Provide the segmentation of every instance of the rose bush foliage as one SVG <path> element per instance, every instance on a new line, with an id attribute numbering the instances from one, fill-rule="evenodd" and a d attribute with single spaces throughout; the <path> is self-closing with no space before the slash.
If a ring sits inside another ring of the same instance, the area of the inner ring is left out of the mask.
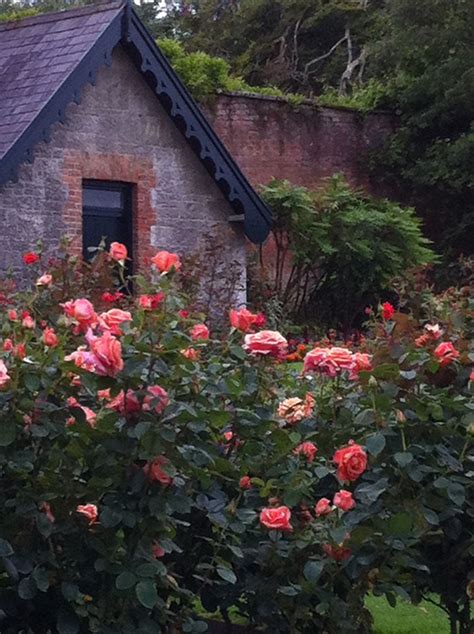
<path id="1" fill-rule="evenodd" d="M 371 323 L 372 335 L 358 350 L 315 342 L 303 363 L 288 363 L 285 337 L 263 329 L 263 316 L 233 310 L 228 331 L 217 335 L 204 315 L 192 313 L 178 287 L 183 268 L 178 257 L 163 251 L 152 259 L 151 280 L 135 278 L 133 296 L 127 292 L 126 253 L 116 245 L 108 255 L 100 251 L 90 267 L 63 256 L 48 264 L 30 255 L 24 263 L 38 272 L 34 292 L 2 294 L 0 389 L 0 498 L 3 510 L 0 522 L 0 615 L 2 632 L 125 632 L 206 631 L 201 611 L 239 611 L 251 625 L 265 625 L 275 632 L 367 632 L 371 619 L 362 606 L 366 591 L 418 600 L 425 592 L 437 594 L 453 618 L 466 622 L 466 591 L 472 579 L 472 403 L 469 399 L 468 323 L 450 315 L 421 347 L 414 342 L 429 330 L 395 312 Z M 458 356 L 449 347 L 435 352 L 442 342 L 451 343 Z"/>

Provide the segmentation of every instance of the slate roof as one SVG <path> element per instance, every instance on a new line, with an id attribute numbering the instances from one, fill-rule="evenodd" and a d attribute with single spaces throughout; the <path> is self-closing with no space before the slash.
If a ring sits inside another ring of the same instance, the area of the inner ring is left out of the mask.
<path id="1" fill-rule="evenodd" d="M 65 121 L 66 106 L 73 100 L 79 102 L 82 87 L 88 82 L 93 84 L 98 70 L 102 64 L 110 64 L 112 51 L 119 43 L 128 51 L 137 68 L 152 88 L 172 119 L 228 199 L 237 216 L 243 217 L 246 235 L 254 242 L 262 242 L 269 233 L 272 214 L 250 185 L 140 20 L 129 3 L 113 2 L 37 16 L 11 22 L 0 23 L 0 186 L 15 177 L 18 164 L 34 160 L 34 146 L 40 141 L 49 139 L 51 126 L 58 121 Z"/>

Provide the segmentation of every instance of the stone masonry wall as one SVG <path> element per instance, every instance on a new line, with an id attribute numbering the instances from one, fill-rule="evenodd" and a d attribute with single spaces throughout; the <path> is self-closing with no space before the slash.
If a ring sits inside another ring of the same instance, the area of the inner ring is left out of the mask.
<path id="1" fill-rule="evenodd" d="M 393 115 L 382 113 L 363 114 L 345 109 L 319 108 L 309 105 L 294 106 L 278 99 L 262 96 L 230 95 L 219 95 L 206 109 L 210 121 L 252 184 L 258 185 L 267 183 L 272 177 L 287 179 L 296 184 L 311 187 L 317 186 L 323 178 L 338 172 L 343 172 L 351 184 L 363 188 L 372 193 L 385 195 L 381 184 L 370 181 L 366 163 L 370 151 L 380 146 L 397 125 Z"/>
<path id="2" fill-rule="evenodd" d="M 104 67 L 99 72 L 96 86 L 87 85 L 83 91 L 81 105 L 68 105 L 65 124 L 54 125 L 51 142 L 37 145 L 33 163 L 20 166 L 18 182 L 11 182 L 0 188 L 0 269 L 4 270 L 11 266 L 18 275 L 22 268 L 21 255 L 33 247 L 37 239 L 42 238 L 51 252 L 62 235 L 71 235 L 75 252 L 81 253 L 82 229 L 82 179 L 114 180 L 135 183 L 135 238 L 134 253 L 140 265 L 144 265 L 148 257 L 160 247 L 184 253 L 196 250 L 214 224 L 225 238 L 234 259 L 244 260 L 244 237 L 242 229 L 228 222 L 228 215 L 233 213 L 224 197 L 174 125 L 123 50 L 119 48 L 114 53 L 111 68 Z"/>

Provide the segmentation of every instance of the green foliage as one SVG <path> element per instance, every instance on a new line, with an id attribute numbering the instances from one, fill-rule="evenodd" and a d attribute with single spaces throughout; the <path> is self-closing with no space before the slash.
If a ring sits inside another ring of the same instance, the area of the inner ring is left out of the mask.
<path id="1" fill-rule="evenodd" d="M 333 87 L 326 87 L 323 92 L 318 98 L 318 103 L 324 106 L 333 107 L 343 107 L 358 110 L 362 112 L 369 112 L 386 103 L 387 99 L 388 89 L 387 85 L 375 79 L 370 79 L 366 84 L 357 87 L 348 95 L 342 94 Z"/>
<path id="2" fill-rule="evenodd" d="M 271 278 L 266 280 L 272 292 L 282 300 L 288 312 L 295 318 L 327 326 L 337 326 L 347 332 L 360 319 L 365 306 L 375 303 L 388 291 L 391 279 L 412 267 L 432 262 L 435 258 L 421 232 L 421 224 L 411 209 L 403 208 L 387 200 L 377 200 L 359 191 L 352 190 L 340 175 L 329 180 L 324 188 L 317 192 L 294 186 L 286 181 L 274 180 L 263 189 L 263 196 L 275 214 L 273 233 L 277 250 L 275 271 L 271 271 Z"/>

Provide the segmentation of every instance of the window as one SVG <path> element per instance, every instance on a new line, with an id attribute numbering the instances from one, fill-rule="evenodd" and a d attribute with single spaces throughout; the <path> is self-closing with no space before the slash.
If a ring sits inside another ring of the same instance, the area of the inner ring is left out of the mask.
<path id="1" fill-rule="evenodd" d="M 89 251 L 89 247 L 97 247 L 104 238 L 107 249 L 111 242 L 116 241 L 125 244 L 128 250 L 129 257 L 132 257 L 133 234 L 132 225 L 132 189 L 130 185 L 122 183 L 89 180 L 83 182 L 83 256 L 85 260 L 90 260 L 94 253 Z"/>

